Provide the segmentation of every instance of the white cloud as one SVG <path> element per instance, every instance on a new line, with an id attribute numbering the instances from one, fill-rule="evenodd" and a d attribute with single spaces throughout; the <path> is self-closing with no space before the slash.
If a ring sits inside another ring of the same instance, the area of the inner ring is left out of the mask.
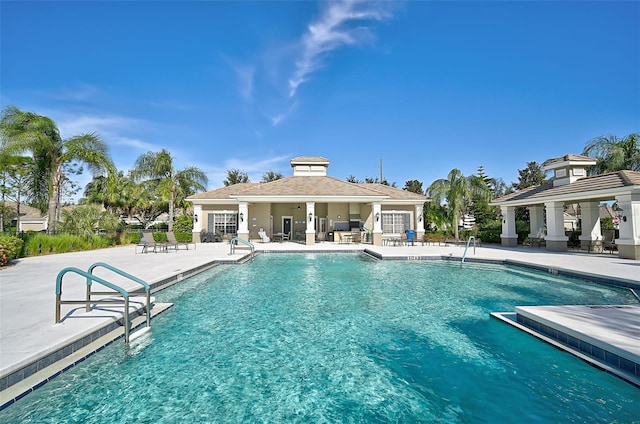
<path id="1" fill-rule="evenodd" d="M 390 15 L 382 8 L 382 3 L 366 1 L 338 1 L 329 3 L 322 13 L 318 20 L 309 24 L 308 30 L 303 36 L 301 42 L 302 51 L 299 58 L 296 62 L 294 74 L 289 80 L 289 98 L 295 96 L 299 86 L 308 80 L 309 75 L 324 66 L 324 60 L 329 52 L 346 45 L 355 45 L 372 38 L 372 34 L 369 28 L 363 25 L 357 26 L 350 26 L 353 22 L 378 21 L 384 20 Z"/>
<path id="2" fill-rule="evenodd" d="M 106 116 L 88 115 L 67 115 L 63 118 L 58 120 L 58 127 L 63 138 L 66 138 L 85 133 L 94 132 L 97 134 L 111 146 L 122 146 L 135 148 L 140 151 L 157 150 L 157 146 L 145 141 L 125 134 L 135 132 L 139 132 L 148 126 L 145 121 L 117 116 Z"/>
<path id="3" fill-rule="evenodd" d="M 227 177 L 227 170 L 237 169 L 247 174 L 251 182 L 259 182 L 265 172 L 272 170 L 281 173 L 285 176 L 288 176 L 289 162 L 291 155 L 280 155 L 276 156 L 270 156 L 258 158 L 245 157 L 241 158 L 230 158 L 226 160 L 221 164 L 216 164 L 208 163 L 198 166 L 209 176 L 209 186 L 212 188 L 218 188 L 223 186 L 223 182 Z"/>
<path id="4" fill-rule="evenodd" d="M 252 100 L 253 94 L 253 79 L 255 71 L 255 67 L 245 66 L 237 66 L 233 68 L 236 72 L 236 76 L 238 80 L 238 90 L 240 94 L 244 99 L 248 101 Z"/>
<path id="5" fill-rule="evenodd" d="M 100 94 L 101 90 L 97 87 L 89 84 L 84 83 L 80 83 L 73 87 L 67 87 L 63 88 L 60 92 L 53 95 L 53 97 L 60 100 L 75 101 L 85 101 L 93 98 Z"/>
<path id="6" fill-rule="evenodd" d="M 281 123 L 286 116 L 283 114 L 279 114 L 271 118 L 272 124 L 272 126 L 276 126 Z"/>

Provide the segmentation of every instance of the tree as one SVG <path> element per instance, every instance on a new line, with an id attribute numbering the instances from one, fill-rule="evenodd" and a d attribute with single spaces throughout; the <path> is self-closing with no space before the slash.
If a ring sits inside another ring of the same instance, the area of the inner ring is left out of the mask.
<path id="1" fill-rule="evenodd" d="M 349 175 L 346 179 L 346 181 L 352 183 L 357 183 L 355 184 L 361 183 L 355 176 L 351 175 Z"/>
<path id="2" fill-rule="evenodd" d="M 150 151 L 138 157 L 135 164 L 135 168 L 132 174 L 136 182 L 145 178 L 149 179 L 145 182 L 155 189 L 156 194 L 160 197 L 168 197 L 168 208 L 169 220 L 168 229 L 172 232 L 174 213 L 174 206 L 186 197 L 198 191 L 205 191 L 208 183 L 208 179 L 205 173 L 195 166 L 189 166 L 180 171 L 176 171 L 173 164 L 173 159 L 170 154 L 166 149 L 156 153 Z"/>
<path id="3" fill-rule="evenodd" d="M 54 233 L 56 228 L 56 217 L 59 209 L 61 193 L 66 180 L 65 167 L 75 162 L 85 163 L 96 176 L 106 170 L 110 175 L 116 170 L 108 154 L 107 147 L 97 134 L 92 132 L 74 136 L 66 139 L 62 138 L 55 122 L 49 118 L 30 112 L 24 112 L 13 106 L 9 106 L 3 110 L 0 120 L 0 133 L 2 137 L 2 149 L 5 154 L 20 154 L 28 151 L 32 153 L 36 171 L 34 185 L 36 189 L 42 191 L 46 185 L 47 189 L 48 231 Z"/>
<path id="4" fill-rule="evenodd" d="M 417 180 L 410 180 L 405 182 L 405 186 L 403 189 L 407 191 L 423 195 L 424 193 L 422 186 L 422 182 Z"/>
<path id="5" fill-rule="evenodd" d="M 250 181 L 248 175 L 244 172 L 237 169 L 227 170 L 227 178 L 223 182 L 224 186 L 229 186 L 234 185 L 240 183 L 249 183 Z"/>
<path id="6" fill-rule="evenodd" d="M 535 162 L 527 162 L 527 168 L 520 170 L 518 170 L 519 176 L 519 181 L 516 183 L 512 183 L 513 188 L 516 190 L 521 190 L 533 186 L 544 184 L 546 181 L 546 174 L 541 165 L 534 161 Z"/>
<path id="7" fill-rule="evenodd" d="M 5 217 L 5 213 L 9 212 L 9 209 L 5 207 L 7 199 L 12 200 L 16 203 L 15 215 L 16 219 L 16 232 L 20 229 L 21 206 L 28 196 L 29 184 L 32 173 L 32 166 L 33 162 L 30 157 L 16 156 L 0 155 L 0 168 L 2 171 L 0 174 L 1 184 L 0 189 L 1 193 L 0 204 L 0 233 L 4 231 L 4 221 L 11 222 L 11 217 Z"/>
<path id="8" fill-rule="evenodd" d="M 84 237 L 88 237 L 95 233 L 96 230 L 101 229 L 110 231 L 114 231 L 117 227 L 118 220 L 115 215 L 107 211 L 102 211 L 99 205 L 94 204 L 77 206 L 70 210 L 64 210 L 62 213 L 63 218 L 61 222 L 61 226 L 65 231 L 75 233 Z"/>
<path id="9" fill-rule="evenodd" d="M 605 135 L 597 137 L 589 141 L 584 149 L 583 154 L 596 158 L 598 163 L 589 170 L 589 175 L 594 175 L 625 170 L 640 171 L 640 133 L 632 133 L 621 139 L 613 135 Z"/>
<path id="10" fill-rule="evenodd" d="M 281 173 L 270 170 L 264 174 L 263 175 L 261 181 L 263 183 L 275 181 L 283 178 L 283 176 Z"/>
<path id="11" fill-rule="evenodd" d="M 456 241 L 459 237 L 459 233 L 458 228 L 460 219 L 469 209 L 473 198 L 490 199 L 490 192 L 484 181 L 476 175 L 465 177 L 459 169 L 452 169 L 449 173 L 447 179 L 439 179 L 433 182 L 427 190 L 434 203 L 441 204 L 446 201 L 449 218 L 454 228 Z"/>
<path id="12" fill-rule="evenodd" d="M 478 180 L 485 184 L 490 193 L 489 197 L 485 197 L 484 193 L 480 196 L 473 196 L 469 211 L 474 216 L 476 225 L 481 227 L 488 223 L 496 220 L 499 214 L 499 209 L 496 207 L 488 205 L 491 198 L 500 197 L 502 194 L 497 193 L 503 190 L 504 182 L 500 179 L 493 178 L 487 175 L 483 166 L 479 166 L 476 176 L 477 176 Z"/>
<path id="13" fill-rule="evenodd" d="M 448 222 L 447 213 L 446 209 L 440 204 L 437 204 L 433 202 L 426 202 L 423 208 L 423 212 L 425 219 L 425 223 L 431 228 L 436 228 L 442 230 L 446 228 Z"/>

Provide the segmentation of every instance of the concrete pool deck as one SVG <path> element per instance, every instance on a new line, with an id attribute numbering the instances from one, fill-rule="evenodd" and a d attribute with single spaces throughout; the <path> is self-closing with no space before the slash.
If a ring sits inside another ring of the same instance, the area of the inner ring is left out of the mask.
<path id="1" fill-rule="evenodd" d="M 0 269 L 0 406 L 5 406 L 23 394 L 24 390 L 19 382 L 40 373 L 58 358 L 51 358 L 52 354 L 65 347 L 73 351 L 81 349 L 72 346 L 121 318 L 121 311 L 116 308 L 96 308 L 87 314 L 80 304 L 75 307 L 62 305 L 63 324 L 55 324 L 55 288 L 57 274 L 66 267 L 75 267 L 85 271 L 95 262 L 105 262 L 156 286 L 179 281 L 218 263 L 238 263 L 247 255 L 247 250 L 239 250 L 231 256 L 229 244 L 223 243 L 197 244 L 197 249 L 172 251 L 165 253 L 135 253 L 134 245 L 89 251 L 50 255 L 19 259 L 14 265 Z M 468 249 L 466 261 L 487 261 L 533 267 L 555 274 L 572 275 L 609 283 L 621 282 L 637 288 L 640 287 L 640 261 L 621 259 L 614 255 L 571 252 L 560 253 L 526 247 L 514 248 L 503 248 L 496 246 L 482 246 Z M 412 260 L 444 259 L 460 261 L 465 250 L 464 246 L 374 246 L 366 244 L 342 244 L 326 242 L 308 246 L 292 242 L 278 243 L 255 243 L 256 252 L 350 252 L 365 251 L 381 259 Z M 71 275 L 64 278 L 63 299 L 83 299 L 85 292 L 84 279 Z M 101 270 L 94 273 L 129 290 L 139 287 L 106 270 Z M 638 321 L 627 326 L 635 331 Z M 43 383 L 41 378 L 33 386 Z"/>

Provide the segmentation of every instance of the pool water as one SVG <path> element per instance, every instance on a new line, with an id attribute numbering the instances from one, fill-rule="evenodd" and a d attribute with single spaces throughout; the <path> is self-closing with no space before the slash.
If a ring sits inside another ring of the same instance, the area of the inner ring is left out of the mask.
<path id="1" fill-rule="evenodd" d="M 175 306 L 152 321 L 152 330 L 125 348 L 119 340 L 0 413 L 2 423 L 200 423 L 279 422 L 344 423 L 433 422 L 456 423 L 556 423 L 561 422 L 626 423 L 640 420 L 640 390 L 489 316 L 492 311 L 512 311 L 516 305 L 553 304 L 629 304 L 638 302 L 626 291 L 504 266 L 438 261 L 374 261 L 358 254 L 262 254 L 249 264 L 219 266 L 156 294 L 157 302 L 174 302 Z"/>

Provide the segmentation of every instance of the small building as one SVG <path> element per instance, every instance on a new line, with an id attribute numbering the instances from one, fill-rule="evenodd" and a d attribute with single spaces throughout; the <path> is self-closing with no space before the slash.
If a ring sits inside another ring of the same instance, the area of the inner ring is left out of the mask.
<path id="1" fill-rule="evenodd" d="M 503 246 L 514 246 L 518 243 L 515 225 L 515 207 L 528 207 L 530 214 L 530 238 L 544 237 L 547 249 L 554 251 L 566 251 L 568 238 L 565 232 L 565 210 L 568 205 L 579 204 L 582 234 L 579 241 L 583 247 L 591 246 L 602 240 L 600 221 L 600 204 L 604 202 L 614 202 L 617 206 L 616 214 L 619 228 L 619 237 L 615 241 L 620 257 L 640 260 L 640 172 L 627 170 L 587 177 L 587 167 L 595 165 L 597 160 L 586 156 L 570 154 L 562 157 L 548 160 L 543 165 L 544 171 L 553 171 L 553 177 L 550 183 L 531 187 L 494 200 L 489 204 L 501 207 L 502 219 L 502 229 L 501 238 Z"/>
<path id="2" fill-rule="evenodd" d="M 272 238 L 284 235 L 289 239 L 312 245 L 319 241 L 338 241 L 341 235 L 357 233 L 364 239 L 381 246 L 384 238 L 399 238 L 408 230 L 414 230 L 417 237 L 421 238 L 424 233 L 423 206 L 428 200 L 427 196 L 380 184 L 346 182 L 326 175 L 330 160 L 320 157 L 304 156 L 290 160 L 294 175 L 266 183 L 241 183 L 194 195 L 187 198 L 194 205 L 194 241 L 200 241 L 200 231 L 215 232 L 228 238 L 236 236 L 246 240 L 258 240 L 258 230 L 263 229 Z"/>
<path id="3" fill-rule="evenodd" d="M 43 215 L 39 209 L 24 204 L 20 204 L 20 212 L 18 218 L 18 206 L 16 202 L 6 201 L 5 206 L 12 214 L 11 224 L 17 227 L 17 232 L 25 232 L 32 231 L 37 232 L 46 231 L 48 227 L 48 215 Z"/>

